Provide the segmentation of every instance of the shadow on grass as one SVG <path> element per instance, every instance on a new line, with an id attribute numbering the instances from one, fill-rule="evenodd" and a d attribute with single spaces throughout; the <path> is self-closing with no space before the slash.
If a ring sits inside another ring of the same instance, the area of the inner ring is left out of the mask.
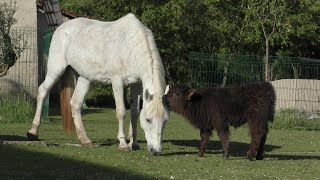
<path id="1" fill-rule="evenodd" d="M 250 145 L 250 144 L 247 143 L 235 142 L 230 141 L 229 148 L 229 150 L 230 156 L 241 157 L 245 157 Z M 223 154 L 222 151 L 222 146 L 220 141 L 210 141 L 207 146 L 206 150 L 206 154 Z M 167 140 L 163 142 L 168 142 L 178 146 L 196 147 L 197 148 L 199 147 L 200 141 L 198 140 Z M 265 151 L 268 152 L 281 148 L 280 146 L 268 145 L 267 143 L 265 146 Z M 177 152 L 175 153 L 164 154 L 165 156 L 176 155 L 185 155 L 189 153 L 179 152 Z M 190 154 L 197 154 L 197 152 L 190 152 Z"/>
<path id="2" fill-rule="evenodd" d="M 1 140 L 4 141 L 28 141 L 28 138 L 27 137 L 12 135 L 0 135 L 0 142 Z"/>
<path id="3" fill-rule="evenodd" d="M 42 152 L 37 152 L 29 151 L 24 149 L 20 149 L 19 146 L 7 145 L 0 144 L 0 152 L 1 156 L 0 161 L 0 179 L 156 179 L 150 176 L 138 175 L 133 172 L 128 171 L 109 166 L 101 166 L 83 161 L 76 160 L 58 155 L 54 155 Z M 14 138 L 23 140 L 25 138 L 17 137 L 1 136 L 1 139 L 6 137 L 6 140 L 11 140 Z"/>
<path id="4" fill-rule="evenodd" d="M 268 155 L 267 152 L 270 152 L 276 149 L 280 149 L 282 147 L 280 146 L 270 145 L 266 144 L 265 147 L 266 155 L 265 153 L 265 158 L 269 158 L 281 160 L 296 160 L 315 159 L 320 160 L 320 156 L 297 155 L 286 155 L 280 154 L 282 155 L 272 154 Z M 229 153 L 230 151 L 230 156 L 239 157 L 246 157 L 246 154 L 250 146 L 248 143 L 234 142 L 231 141 L 229 146 L 230 148 Z M 198 140 L 165 140 L 162 142 L 167 143 L 172 143 L 173 145 L 180 146 L 194 147 L 198 148 L 199 146 L 200 141 Z M 222 150 L 222 146 L 220 141 L 210 141 L 208 145 L 207 146 L 206 154 L 219 154 L 223 155 Z M 165 153 L 165 152 L 161 155 L 165 156 L 180 155 L 194 154 L 196 154 L 199 152 L 179 152 Z"/>

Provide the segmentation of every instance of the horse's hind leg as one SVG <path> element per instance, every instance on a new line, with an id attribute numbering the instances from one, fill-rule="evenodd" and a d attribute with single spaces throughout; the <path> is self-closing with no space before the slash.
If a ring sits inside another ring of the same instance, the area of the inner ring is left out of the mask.
<path id="1" fill-rule="evenodd" d="M 131 120 L 129 128 L 128 137 L 130 139 L 129 146 L 132 150 L 135 150 L 140 149 L 139 145 L 138 145 L 136 137 L 137 137 L 137 120 L 140 110 L 140 95 L 142 91 L 142 85 L 139 83 L 131 85 L 130 89 L 131 93 L 130 92 L 131 98 L 130 108 L 131 110 Z"/>
<path id="2" fill-rule="evenodd" d="M 87 137 L 82 120 L 81 113 L 84 98 L 88 91 L 90 86 L 90 82 L 86 79 L 80 76 L 78 79 L 75 89 L 70 102 L 71 106 L 72 115 L 74 119 L 74 122 L 78 139 L 79 139 L 81 144 L 86 146 L 90 146 L 92 145 L 92 141 Z"/>
<path id="3" fill-rule="evenodd" d="M 64 71 L 64 69 L 60 69 L 53 73 L 53 71 L 48 69 L 48 72 L 44 81 L 39 87 L 38 90 L 37 103 L 36 112 L 34 118 L 32 122 L 32 126 L 30 130 L 28 131 L 27 136 L 29 140 L 38 140 L 38 130 L 41 123 L 41 116 L 43 104 L 43 102 L 46 97 L 55 83 L 63 73 Z"/>
<path id="4" fill-rule="evenodd" d="M 124 84 L 121 78 L 115 77 L 111 79 L 113 91 L 116 107 L 116 116 L 118 120 L 119 125 L 118 134 L 117 139 L 118 137 L 119 143 L 119 149 L 122 150 L 126 150 L 124 151 L 130 150 L 130 148 L 127 143 L 125 138 L 124 127 L 124 120 L 126 113 L 126 111 L 124 101 Z"/>

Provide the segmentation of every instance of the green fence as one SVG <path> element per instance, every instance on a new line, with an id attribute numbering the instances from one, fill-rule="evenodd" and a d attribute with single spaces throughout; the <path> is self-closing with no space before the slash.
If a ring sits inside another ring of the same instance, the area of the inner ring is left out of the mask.
<path id="1" fill-rule="evenodd" d="M 257 82 L 264 81 L 265 68 L 264 67 L 264 56 L 235 55 L 226 55 L 204 54 L 193 53 L 189 55 L 189 73 L 188 81 L 190 85 L 198 87 L 208 87 L 247 83 L 250 82 Z M 268 72 L 271 81 L 282 79 L 320 79 L 320 60 L 295 57 L 270 57 L 269 68 Z"/>

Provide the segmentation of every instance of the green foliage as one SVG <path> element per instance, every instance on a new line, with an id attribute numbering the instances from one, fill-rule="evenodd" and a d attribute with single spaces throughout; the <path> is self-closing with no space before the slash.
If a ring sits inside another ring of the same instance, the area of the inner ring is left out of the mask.
<path id="1" fill-rule="evenodd" d="M 113 97 L 112 88 L 111 86 L 106 86 L 102 85 L 94 84 L 90 89 L 85 99 L 85 102 L 88 107 L 114 107 L 114 101 Z"/>
<path id="2" fill-rule="evenodd" d="M 14 65 L 17 59 L 20 55 L 23 50 L 24 44 L 20 43 L 21 37 L 21 35 L 14 39 L 13 40 L 10 36 L 11 30 L 12 25 L 16 23 L 17 19 L 13 17 L 17 10 L 16 3 L 15 1 L 14 4 L 11 0 L 10 3 L 5 2 L 1 3 L 0 4 L 0 22 L 1 26 L 0 27 L 0 77 L 6 75 L 7 72 L 10 67 Z"/>
<path id="3" fill-rule="evenodd" d="M 197 1 L 191 0 L 140 1 L 136 0 L 131 1 L 125 0 L 61 0 L 62 7 L 80 14 L 102 20 L 111 21 L 119 18 L 130 12 L 135 14 L 141 21 L 153 31 L 160 53 L 166 68 L 168 83 L 187 82 L 189 61 L 188 56 L 190 52 L 203 52 L 217 54 L 248 54 L 261 55 L 265 54 L 265 37 L 261 25 L 261 21 L 264 26 L 266 31 L 270 36 L 270 55 L 286 54 L 292 56 L 303 56 L 307 57 L 320 58 L 320 28 L 320 23 L 318 13 L 320 10 L 320 3 L 316 0 L 289 1 L 285 0 L 278 1 L 272 0 L 265 1 L 257 0 L 242 0 L 238 1 L 230 0 L 221 1 L 217 0 L 201 0 Z"/>
<path id="4" fill-rule="evenodd" d="M 0 96 L 0 122 L 9 123 L 15 122 L 20 123 L 28 123 L 32 121 L 34 115 L 35 109 L 35 103 L 23 94 L 19 94 L 17 95 L 4 95 Z"/>

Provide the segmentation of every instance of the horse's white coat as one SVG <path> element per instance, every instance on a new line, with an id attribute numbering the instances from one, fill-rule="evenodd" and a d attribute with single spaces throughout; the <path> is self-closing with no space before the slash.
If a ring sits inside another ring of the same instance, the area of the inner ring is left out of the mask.
<path id="1" fill-rule="evenodd" d="M 132 14 L 129 14 L 120 19 L 112 22 L 104 22 L 82 18 L 71 20 L 63 24 L 57 29 L 53 35 L 49 52 L 48 67 L 47 75 L 45 81 L 40 85 L 39 90 L 37 108 L 32 127 L 28 132 L 37 136 L 40 123 L 40 116 L 44 97 L 63 73 L 68 65 L 72 67 L 79 75 L 75 90 L 71 100 L 72 110 L 75 125 L 78 137 L 82 144 L 92 143 L 85 133 L 81 117 L 81 107 L 84 97 L 89 89 L 90 82 L 94 81 L 108 84 L 112 83 L 116 106 L 116 114 L 119 124 L 118 138 L 120 142 L 119 147 L 123 148 L 127 148 L 123 126 L 124 117 L 126 113 L 123 96 L 123 90 L 125 85 L 132 85 L 131 89 L 132 103 L 131 107 L 132 115 L 129 133 L 130 141 L 129 148 L 137 144 L 136 137 L 136 121 L 139 111 L 138 105 L 139 99 L 139 94 L 143 93 L 143 108 L 140 115 L 140 121 L 146 137 L 149 152 L 156 154 L 160 153 L 162 149 L 161 143 L 163 130 L 165 123 L 169 117 L 169 111 L 163 104 L 162 99 L 165 89 L 165 71 L 151 31 L 147 28 Z"/>

